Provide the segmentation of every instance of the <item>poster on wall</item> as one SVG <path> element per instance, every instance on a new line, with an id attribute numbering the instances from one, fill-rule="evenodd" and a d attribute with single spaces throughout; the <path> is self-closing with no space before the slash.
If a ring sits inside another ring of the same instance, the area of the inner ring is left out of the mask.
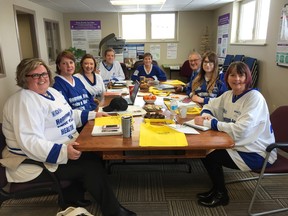
<path id="1" fill-rule="evenodd" d="M 177 59 L 177 43 L 168 43 L 167 46 L 167 57 L 165 58 L 170 59 Z"/>
<path id="2" fill-rule="evenodd" d="M 157 45 L 150 45 L 150 53 L 152 54 L 153 58 L 153 59 L 157 61 L 158 60 L 160 60 L 160 49 L 161 51 L 160 46 L 160 44 L 155 44 Z"/>
<path id="3" fill-rule="evenodd" d="M 144 55 L 144 44 L 125 44 L 123 54 L 124 59 L 124 63 L 125 63 L 127 67 L 132 67 L 134 63 L 138 60 L 139 60 L 139 56 Z"/>
<path id="4" fill-rule="evenodd" d="M 276 61 L 277 65 L 284 66 L 288 66 L 288 7 L 286 4 L 281 11 L 280 29 L 278 38 L 276 54 Z"/>
<path id="5" fill-rule="evenodd" d="M 93 54 L 91 55 L 98 56 L 99 44 L 101 40 L 101 21 L 97 20 L 71 20 L 70 22 L 70 26 L 72 43 L 72 47 L 74 47 L 78 49 L 86 50 L 86 53 Z"/>
<path id="6" fill-rule="evenodd" d="M 224 59 L 227 53 L 228 40 L 229 34 L 229 33 L 230 13 L 228 13 L 218 17 L 218 21 L 217 38 L 217 54 L 219 58 L 223 58 Z"/>

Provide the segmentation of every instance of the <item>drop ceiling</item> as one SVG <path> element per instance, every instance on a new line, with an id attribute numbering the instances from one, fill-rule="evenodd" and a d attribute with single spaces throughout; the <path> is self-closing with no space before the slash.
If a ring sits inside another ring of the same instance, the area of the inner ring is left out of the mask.
<path id="1" fill-rule="evenodd" d="M 86 13 L 93 12 L 151 12 L 180 11 L 184 11 L 207 10 L 214 10 L 226 4 L 235 1 L 233 0 L 168 0 L 162 5 L 142 5 L 120 6 L 113 6 L 110 2 L 110 0 L 28 0 L 45 7 L 64 13 L 83 13 L 88 12 Z"/>

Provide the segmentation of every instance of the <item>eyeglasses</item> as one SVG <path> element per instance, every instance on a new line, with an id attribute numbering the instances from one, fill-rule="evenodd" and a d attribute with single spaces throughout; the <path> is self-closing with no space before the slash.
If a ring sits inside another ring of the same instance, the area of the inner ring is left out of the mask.
<path id="1" fill-rule="evenodd" d="M 203 64 L 206 65 L 210 65 L 210 66 L 214 65 L 214 62 L 206 61 L 204 61 Z"/>
<path id="2" fill-rule="evenodd" d="M 193 62 L 195 62 L 201 59 L 192 59 L 188 61 Z"/>
<path id="3" fill-rule="evenodd" d="M 33 74 L 24 76 L 27 77 L 32 77 L 34 79 L 39 79 L 40 77 L 45 78 L 47 78 L 49 74 L 47 73 L 49 72 L 44 72 L 40 74 L 38 73 Z"/>

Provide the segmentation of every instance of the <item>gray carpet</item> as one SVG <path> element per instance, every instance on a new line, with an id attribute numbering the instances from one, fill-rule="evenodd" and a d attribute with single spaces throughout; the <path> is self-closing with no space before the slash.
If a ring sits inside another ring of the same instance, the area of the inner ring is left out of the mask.
<path id="1" fill-rule="evenodd" d="M 202 207 L 197 204 L 196 193 L 203 192 L 210 188 L 210 181 L 199 159 L 187 160 L 192 167 L 192 173 L 188 173 L 187 166 L 182 164 L 169 164 L 133 165 L 113 165 L 109 177 L 109 181 L 112 186 L 115 193 L 122 205 L 135 212 L 140 216 L 213 216 L 222 216 L 227 215 L 237 216 L 247 215 L 247 211 L 248 207 L 256 181 L 252 181 L 226 185 L 229 191 L 230 201 L 229 205 L 213 208 L 208 208 Z M 60 210 L 57 205 L 57 196 L 52 195 L 34 198 L 15 200 L 9 200 L 4 202 L 0 210 L 0 215 L 6 216 L 10 215 L 25 216 L 31 215 L 54 216 Z M 268 210 L 282 206 L 288 206 L 288 176 L 283 177 L 276 177 L 264 179 L 264 186 L 260 188 L 260 194 L 255 205 L 255 210 L 259 209 Z M 242 172 L 225 169 L 225 176 L 227 180 L 236 179 L 253 176 L 250 172 Z M 86 209 L 96 216 L 101 215 L 97 204 L 93 201 L 93 205 Z M 277 214 L 280 215 L 288 215 L 288 212 Z M 91 198 L 87 193 L 87 198 Z"/>

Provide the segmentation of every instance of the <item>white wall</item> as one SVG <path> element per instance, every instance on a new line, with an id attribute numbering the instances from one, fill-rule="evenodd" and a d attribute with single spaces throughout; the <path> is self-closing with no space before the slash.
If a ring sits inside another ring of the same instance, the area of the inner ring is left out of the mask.
<path id="1" fill-rule="evenodd" d="M 189 12 L 179 12 L 179 41 L 177 41 L 178 48 L 177 59 L 167 59 L 167 42 L 155 43 L 145 43 L 145 52 L 150 52 L 150 44 L 159 44 L 161 49 L 160 54 L 160 59 L 158 62 L 160 65 L 165 64 L 174 64 L 178 63 L 182 64 L 188 57 L 189 53 L 194 49 L 198 51 L 200 48 L 200 43 L 201 37 L 205 32 L 207 26 L 211 37 L 211 48 L 215 49 L 214 43 L 212 41 L 216 40 L 214 31 L 212 31 L 214 23 L 210 21 L 213 20 L 214 12 L 212 11 L 193 11 Z M 71 44 L 70 20 L 101 20 L 101 30 L 102 38 L 106 36 L 111 33 L 115 33 L 119 37 L 118 13 L 64 13 L 65 36 L 67 44 L 66 45 L 68 49 Z"/>
<path id="2" fill-rule="evenodd" d="M 34 3 L 24 0 L 0 0 L 0 45 L 2 50 L 3 58 L 4 65 L 6 73 L 6 77 L 0 79 L 0 122 L 2 122 L 2 114 L 3 106 L 7 98 L 19 88 L 16 86 L 15 75 L 16 67 L 20 61 L 19 49 L 15 25 L 15 19 L 13 5 L 15 5 L 31 10 L 35 11 L 36 21 L 36 28 L 39 50 L 39 57 L 48 62 L 48 57 L 46 45 L 45 32 L 43 18 L 59 21 L 61 32 L 61 45 L 64 47 L 66 43 L 64 38 L 63 15 L 57 12 L 40 6 Z"/>
<path id="3" fill-rule="evenodd" d="M 243 54 L 247 56 L 253 57 L 258 59 L 259 63 L 259 77 L 257 86 L 262 94 L 263 94 L 268 104 L 270 112 L 271 112 L 281 105 L 288 105 L 288 87 L 287 83 L 288 79 L 288 68 L 281 67 L 277 66 L 275 62 L 276 58 L 276 49 L 280 24 L 280 13 L 283 6 L 288 3 L 287 0 L 271 0 L 271 4 L 268 25 L 267 44 L 264 46 L 254 46 L 228 45 L 228 54 Z M 215 12 L 214 23 L 215 21 L 215 27 L 217 27 L 218 16 L 228 13 L 232 14 L 232 4 L 230 4 L 224 7 L 223 7 Z"/>

